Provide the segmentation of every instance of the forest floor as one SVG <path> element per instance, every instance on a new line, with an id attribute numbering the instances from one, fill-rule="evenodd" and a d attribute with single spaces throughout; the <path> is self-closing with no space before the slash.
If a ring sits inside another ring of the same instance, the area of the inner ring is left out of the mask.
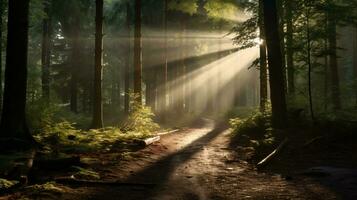
<path id="1" fill-rule="evenodd" d="M 125 156 L 114 153 L 80 155 L 95 160 L 89 166 L 101 176 L 100 180 L 111 181 L 118 181 L 128 184 L 116 185 L 98 185 L 70 184 L 60 185 L 57 193 L 49 195 L 21 192 L 0 198 L 1 199 L 66 199 L 70 200 L 89 199 L 107 200 L 105 199 L 144 200 L 156 199 L 161 200 L 195 200 L 266 199 L 278 200 L 283 199 L 308 199 L 315 200 L 342 199 L 334 189 L 321 183 L 314 178 L 301 175 L 290 177 L 283 176 L 278 173 L 260 172 L 251 164 L 244 159 L 249 156 L 249 152 L 238 146 L 233 147 L 231 142 L 232 136 L 227 126 L 223 124 L 215 124 L 208 120 L 203 120 L 194 126 L 181 131 L 163 136 L 160 141 L 144 149 L 130 153 Z"/>

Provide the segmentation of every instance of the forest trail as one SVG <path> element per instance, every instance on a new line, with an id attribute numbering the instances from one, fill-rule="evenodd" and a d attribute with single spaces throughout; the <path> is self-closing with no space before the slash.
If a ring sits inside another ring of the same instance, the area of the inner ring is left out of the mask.
<path id="1" fill-rule="evenodd" d="M 72 187 L 72 192 L 63 195 L 60 199 L 100 199 L 147 200 L 151 199 L 160 200 L 197 200 L 256 199 L 336 199 L 332 193 L 316 183 L 298 182 L 287 181 L 279 175 L 270 175 L 263 173 L 259 173 L 246 162 L 235 158 L 233 151 L 229 148 L 230 132 L 225 125 L 216 125 L 211 121 L 205 119 L 200 126 L 194 127 L 172 134 L 164 136 L 161 141 L 143 150 L 136 152 L 119 162 L 110 162 L 110 156 L 104 154 L 101 158 L 104 164 L 96 169 L 104 180 L 119 180 L 123 182 L 152 184 L 153 187 L 140 185 L 120 186 Z"/>

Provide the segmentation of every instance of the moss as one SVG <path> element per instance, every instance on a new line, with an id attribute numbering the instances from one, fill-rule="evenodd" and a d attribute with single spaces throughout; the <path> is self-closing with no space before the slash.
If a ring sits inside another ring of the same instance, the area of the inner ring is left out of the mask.
<path id="1" fill-rule="evenodd" d="M 38 184 L 26 187 L 25 189 L 27 190 L 31 190 L 33 192 L 46 192 L 61 193 L 65 191 L 56 184 L 57 183 L 51 182 L 46 182 L 48 183 L 38 185 Z"/>
<path id="2" fill-rule="evenodd" d="M 145 139 L 152 136 L 152 132 L 146 131 L 136 131 L 132 130 L 128 132 L 122 132 L 119 128 L 115 127 L 109 127 L 101 129 L 94 129 L 87 131 L 79 130 L 73 127 L 75 126 L 65 121 L 60 123 L 47 125 L 45 128 L 43 133 L 36 135 L 36 139 L 41 143 L 46 145 L 48 150 L 61 152 L 74 153 L 96 152 L 100 151 L 105 152 L 111 150 L 114 144 L 123 143 L 123 144 L 134 140 L 138 140 Z"/>
<path id="3" fill-rule="evenodd" d="M 18 181 L 4 179 L 0 178 L 0 189 L 7 189 L 12 187 L 17 184 L 18 184 Z"/>
<path id="4" fill-rule="evenodd" d="M 86 169 L 79 167 L 75 166 L 72 168 L 76 171 L 77 171 L 74 175 L 75 178 L 80 179 L 92 180 L 93 179 L 97 180 L 101 178 L 100 177 L 99 173 L 96 172 L 90 169 Z"/>

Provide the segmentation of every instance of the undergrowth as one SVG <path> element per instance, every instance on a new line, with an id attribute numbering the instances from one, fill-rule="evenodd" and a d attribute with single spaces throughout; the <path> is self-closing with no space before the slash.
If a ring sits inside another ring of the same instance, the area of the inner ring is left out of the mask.
<path id="1" fill-rule="evenodd" d="M 240 118 L 238 117 L 230 119 L 229 122 L 232 130 L 232 134 L 233 140 L 239 140 L 239 142 L 245 146 L 249 146 L 257 148 L 258 147 L 271 145 L 275 140 L 275 132 L 271 125 L 271 112 L 266 112 L 262 113 L 262 112 L 257 111 L 245 118 Z"/>
<path id="2" fill-rule="evenodd" d="M 151 134 L 156 131 L 159 130 L 160 126 L 156 123 L 154 121 L 155 114 L 152 111 L 150 107 L 144 106 L 139 103 L 134 99 L 136 99 L 135 95 L 131 94 L 130 95 L 131 99 L 130 104 L 131 111 L 127 119 L 122 123 L 121 128 L 123 132 L 132 134 L 139 133 L 148 135 Z"/>
<path id="3" fill-rule="evenodd" d="M 85 130 L 80 127 L 87 123 L 88 119 L 75 114 L 70 114 L 62 108 L 54 104 L 48 105 L 41 101 L 35 103 L 29 108 L 28 113 L 32 130 L 33 130 L 35 139 L 44 145 L 48 151 L 57 153 L 60 152 L 80 152 L 103 151 L 111 151 L 114 144 L 132 142 L 132 141 L 144 139 L 149 137 L 159 130 L 159 125 L 153 121 L 154 115 L 150 108 L 139 104 L 131 97 L 131 110 L 130 114 L 124 122 L 117 122 L 118 126 L 107 127 L 100 129 Z M 81 125 L 77 125 L 78 121 Z"/>

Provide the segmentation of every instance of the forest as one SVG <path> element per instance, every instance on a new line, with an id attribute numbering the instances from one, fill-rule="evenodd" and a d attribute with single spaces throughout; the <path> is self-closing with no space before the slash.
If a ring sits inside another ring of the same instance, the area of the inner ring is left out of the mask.
<path id="1" fill-rule="evenodd" d="M 0 0 L 0 200 L 61 199 L 75 200 L 88 199 L 159 200 L 302 199 L 310 200 L 357 199 L 357 1 L 353 0 Z"/>

